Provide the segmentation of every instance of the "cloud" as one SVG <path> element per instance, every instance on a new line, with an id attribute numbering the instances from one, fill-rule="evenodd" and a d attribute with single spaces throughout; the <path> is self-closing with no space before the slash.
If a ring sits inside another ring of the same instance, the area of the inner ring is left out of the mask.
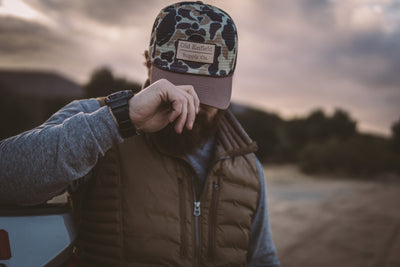
<path id="1" fill-rule="evenodd" d="M 34 22 L 31 22 L 13 17 L 0 17 L 0 51 L 8 53 L 13 53 L 39 51 L 46 51 L 50 48 L 63 44 L 64 45 L 68 45 L 62 37 L 57 35 L 45 26 Z"/>
<path id="2" fill-rule="evenodd" d="M 367 87 L 371 87 L 382 90 L 400 86 L 400 79 L 398 72 L 400 65 L 400 52 L 398 45 L 400 42 L 400 30 L 398 30 L 390 35 L 380 32 L 374 32 L 362 35 L 356 35 L 349 41 L 345 43 L 337 44 L 334 51 L 331 51 L 330 60 L 335 63 L 337 69 L 343 73 L 352 73 L 353 79 L 362 83 Z"/>
<path id="3" fill-rule="evenodd" d="M 100 24 L 111 26 L 129 26 L 138 25 L 148 13 L 150 7 L 154 5 L 161 7 L 163 4 L 160 5 L 161 1 L 152 0 L 140 1 L 136 1 L 116 0 L 112 1 L 104 0 L 87 0 L 83 1 L 77 0 L 64 1 L 52 0 L 32 0 L 28 3 L 42 12 L 48 14 L 56 20 L 64 20 L 69 17 L 72 17 L 80 19 L 88 19 Z"/>
<path id="4" fill-rule="evenodd" d="M 0 67 L 7 68 L 41 69 L 54 70 L 75 78 L 80 76 L 79 70 L 75 66 L 85 67 L 86 62 L 81 60 L 86 57 L 79 54 L 80 46 L 73 40 L 65 37 L 65 35 L 55 32 L 50 28 L 38 23 L 13 17 L 0 17 L 0 53 L 2 56 Z M 74 69 L 77 71 L 72 71 Z"/>
<path id="5" fill-rule="evenodd" d="M 337 1 L 332 10 L 336 18 L 335 27 L 328 32 L 333 33 L 323 55 L 324 60 L 330 71 L 335 71 L 341 75 L 346 75 L 352 78 L 355 82 L 362 83 L 366 88 L 373 87 L 378 87 L 391 89 L 392 87 L 400 85 L 400 79 L 396 70 L 399 66 L 400 62 L 400 50 L 397 48 L 400 40 L 400 20 L 392 19 L 388 19 L 389 13 L 394 12 L 390 9 L 394 4 L 390 1 L 381 0 L 369 1 L 350 0 L 348 1 Z"/>

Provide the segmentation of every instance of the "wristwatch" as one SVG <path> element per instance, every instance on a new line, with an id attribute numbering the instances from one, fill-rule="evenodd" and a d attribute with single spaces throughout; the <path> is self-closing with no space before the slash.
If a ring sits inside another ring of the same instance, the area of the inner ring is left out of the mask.
<path id="1" fill-rule="evenodd" d="M 129 115 L 129 105 L 128 100 L 134 96 L 133 92 L 130 90 L 124 90 L 126 91 L 121 91 L 108 95 L 105 99 L 106 104 L 111 110 L 118 123 L 119 127 L 119 132 L 123 138 L 126 138 L 138 134 L 137 130 L 134 125 L 131 121 Z"/>

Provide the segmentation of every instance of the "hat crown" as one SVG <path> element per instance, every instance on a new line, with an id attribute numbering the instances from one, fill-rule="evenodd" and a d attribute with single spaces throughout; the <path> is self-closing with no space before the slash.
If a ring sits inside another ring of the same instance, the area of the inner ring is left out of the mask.
<path id="1" fill-rule="evenodd" d="M 168 71 L 183 73 L 221 77 L 233 74 L 236 65 L 237 49 L 238 40 L 236 27 L 232 19 L 227 13 L 216 7 L 198 2 L 181 2 L 166 7 L 161 10 L 154 23 L 150 42 L 149 53 L 151 62 L 158 67 Z"/>

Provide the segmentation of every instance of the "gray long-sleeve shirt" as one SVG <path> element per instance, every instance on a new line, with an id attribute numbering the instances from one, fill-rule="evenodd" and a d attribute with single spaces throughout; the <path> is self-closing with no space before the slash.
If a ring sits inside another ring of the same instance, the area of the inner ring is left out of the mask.
<path id="1" fill-rule="evenodd" d="M 86 175 L 95 165 L 99 157 L 114 145 L 122 143 L 122 139 L 107 107 L 100 107 L 95 99 L 74 101 L 57 112 L 41 126 L 7 139 L 0 141 L 0 203 L 7 204 L 32 204 L 41 203 L 63 192 L 71 182 Z M 279 266 L 275 248 L 273 244 L 269 221 L 263 170 L 261 165 L 258 161 L 261 188 L 259 205 L 253 221 L 249 249 L 249 267 L 264 266 Z M 202 164 L 196 164 L 196 156 L 192 162 L 193 167 L 201 172 Z"/>

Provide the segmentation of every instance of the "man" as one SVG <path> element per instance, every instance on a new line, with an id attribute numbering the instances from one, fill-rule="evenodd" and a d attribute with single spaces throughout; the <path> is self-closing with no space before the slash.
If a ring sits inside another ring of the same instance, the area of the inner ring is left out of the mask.
<path id="1" fill-rule="evenodd" d="M 227 13 L 215 7 L 198 2 L 181 2 L 164 8 L 157 17 L 153 27 L 148 55 L 150 85 L 134 96 L 128 91 L 121 91 L 104 99 L 75 101 L 55 114 L 44 124 L 33 130 L 3 141 L 0 145 L 1 156 L 13 160 L 0 160 L 2 185 L 0 191 L 0 201 L 6 203 L 29 203 L 42 202 L 63 191 L 69 184 L 80 184 L 76 190 L 71 190 L 72 201 L 79 228 L 79 239 L 77 243 L 77 254 L 85 265 L 90 266 L 279 266 L 269 226 L 264 179 L 261 166 L 254 154 L 256 147 L 230 112 L 226 111 L 230 102 L 232 78 L 236 63 L 237 49 L 237 34 L 235 25 Z"/>

